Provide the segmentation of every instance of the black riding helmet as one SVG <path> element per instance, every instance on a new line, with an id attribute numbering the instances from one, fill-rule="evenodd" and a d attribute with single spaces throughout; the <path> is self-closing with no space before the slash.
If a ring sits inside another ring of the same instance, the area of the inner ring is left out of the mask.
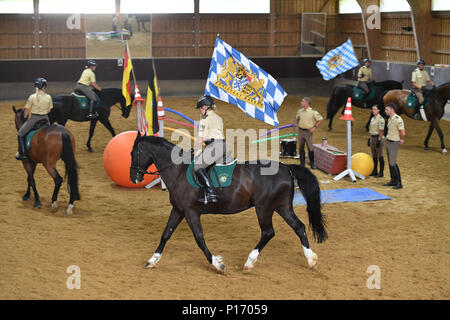
<path id="1" fill-rule="evenodd" d="M 426 64 L 424 60 L 423 59 L 419 59 L 416 64 L 418 65 L 421 64 L 425 65 Z"/>
<path id="2" fill-rule="evenodd" d="M 34 83 L 34 87 L 39 89 L 43 89 L 43 88 L 47 87 L 47 83 L 46 79 L 42 78 L 37 78 Z"/>
<path id="3" fill-rule="evenodd" d="M 89 67 L 93 66 L 97 66 L 96 61 L 94 60 L 88 60 L 87 63 L 88 68 Z"/>
<path id="4" fill-rule="evenodd" d="M 367 58 L 365 58 L 364 60 L 363 58 L 363 63 L 370 62 L 371 64 L 371 60 Z"/>
<path id="5" fill-rule="evenodd" d="M 205 95 L 199 98 L 197 104 L 196 109 L 201 108 L 203 105 L 207 105 L 209 107 L 213 106 L 215 104 L 213 99 L 209 96 Z"/>

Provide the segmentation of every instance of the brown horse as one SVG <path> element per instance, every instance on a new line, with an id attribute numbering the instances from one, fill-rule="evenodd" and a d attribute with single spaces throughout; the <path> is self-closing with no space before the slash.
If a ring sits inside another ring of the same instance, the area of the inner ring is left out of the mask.
<path id="1" fill-rule="evenodd" d="M 41 162 L 54 181 L 55 186 L 52 198 L 52 213 L 58 209 L 57 198 L 63 179 L 56 170 L 56 164 L 57 160 L 61 159 L 65 162 L 66 174 L 68 177 L 68 185 L 70 196 L 69 205 L 66 214 L 72 214 L 74 200 L 80 200 L 78 185 L 78 179 L 77 164 L 74 156 L 75 142 L 73 135 L 64 127 L 60 125 L 50 125 L 39 130 L 32 139 L 31 147 L 27 152 L 27 159 L 22 161 L 24 167 L 28 175 L 28 185 L 27 190 L 22 199 L 25 201 L 30 199 L 30 188 L 33 188 L 35 199 L 34 207 L 38 208 L 43 207 L 35 185 L 34 174 L 37 163 Z M 15 114 L 15 124 L 18 131 L 25 121 L 24 109 L 17 109 L 13 106 L 12 108 Z"/>
<path id="2" fill-rule="evenodd" d="M 444 143 L 444 137 L 439 122 L 442 117 L 443 118 L 445 105 L 450 98 L 450 83 L 446 83 L 438 87 L 432 89 L 429 95 L 429 104 L 424 110 L 427 119 L 430 123 L 428 133 L 424 142 L 425 150 L 429 150 L 428 143 L 433 130 L 436 129 L 440 139 L 442 152 L 443 154 L 447 154 L 447 150 Z M 413 119 L 414 110 L 406 107 L 406 100 L 410 92 L 409 90 L 391 90 L 386 93 L 382 99 L 383 105 L 387 105 L 388 103 L 392 103 L 396 105 L 396 113 L 400 114 L 403 113 Z"/>

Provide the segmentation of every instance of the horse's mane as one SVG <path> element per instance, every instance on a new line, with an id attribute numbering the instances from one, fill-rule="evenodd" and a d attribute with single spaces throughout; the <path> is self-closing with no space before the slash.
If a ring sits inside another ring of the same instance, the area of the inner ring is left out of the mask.
<path id="1" fill-rule="evenodd" d="M 21 123 L 23 124 L 26 120 L 25 119 L 24 113 L 25 115 L 25 113 L 23 108 L 15 110 L 17 111 L 16 113 L 18 114 L 20 122 Z"/>

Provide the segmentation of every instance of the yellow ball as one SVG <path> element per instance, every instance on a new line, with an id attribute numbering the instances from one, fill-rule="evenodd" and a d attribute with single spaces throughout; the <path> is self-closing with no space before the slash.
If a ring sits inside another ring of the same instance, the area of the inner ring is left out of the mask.
<path id="1" fill-rule="evenodd" d="M 372 173 L 374 168 L 374 164 L 373 160 L 371 156 L 365 153 L 355 153 L 351 158 L 352 165 L 351 166 L 353 171 L 357 172 L 366 177 L 367 177 Z"/>

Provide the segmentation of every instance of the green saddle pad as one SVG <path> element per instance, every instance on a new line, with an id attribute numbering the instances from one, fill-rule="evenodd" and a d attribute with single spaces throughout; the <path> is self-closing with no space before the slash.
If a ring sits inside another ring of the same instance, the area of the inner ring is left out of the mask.
<path id="1" fill-rule="evenodd" d="M 33 130 L 28 133 L 26 137 L 25 146 L 25 147 L 28 151 L 30 149 L 32 144 L 32 140 L 34 136 L 41 128 L 39 129 Z"/>
<path id="2" fill-rule="evenodd" d="M 409 94 L 406 100 L 406 107 L 410 109 L 414 109 L 417 103 L 418 103 L 418 99 L 417 98 L 413 93 L 409 93 Z M 426 95 L 424 98 L 424 102 L 423 106 L 425 107 L 428 105 L 429 101 L 428 97 Z"/>
<path id="3" fill-rule="evenodd" d="M 225 165 L 215 165 L 210 171 L 210 176 L 213 187 L 227 187 L 231 185 L 232 180 L 232 176 L 238 160 L 234 160 L 232 163 Z M 193 175 L 195 174 L 193 169 L 195 164 L 192 162 L 189 166 L 186 172 L 186 176 L 188 183 L 192 186 L 196 188 L 200 188 L 195 179 Z"/>
<path id="4" fill-rule="evenodd" d="M 353 88 L 352 99 L 355 99 L 364 101 L 368 101 L 373 99 L 375 95 L 375 87 L 373 84 L 369 84 L 369 93 L 366 98 L 365 95 L 365 91 L 357 86 L 356 86 Z"/>
<path id="5" fill-rule="evenodd" d="M 81 96 L 74 93 L 70 94 L 75 97 L 78 101 L 78 103 L 80 107 L 80 109 L 85 110 L 87 110 L 89 107 L 88 100 L 85 96 Z M 97 94 L 93 93 L 96 95 L 97 101 L 95 105 L 93 106 L 96 108 L 99 106 L 100 102 L 100 100 Z"/>

